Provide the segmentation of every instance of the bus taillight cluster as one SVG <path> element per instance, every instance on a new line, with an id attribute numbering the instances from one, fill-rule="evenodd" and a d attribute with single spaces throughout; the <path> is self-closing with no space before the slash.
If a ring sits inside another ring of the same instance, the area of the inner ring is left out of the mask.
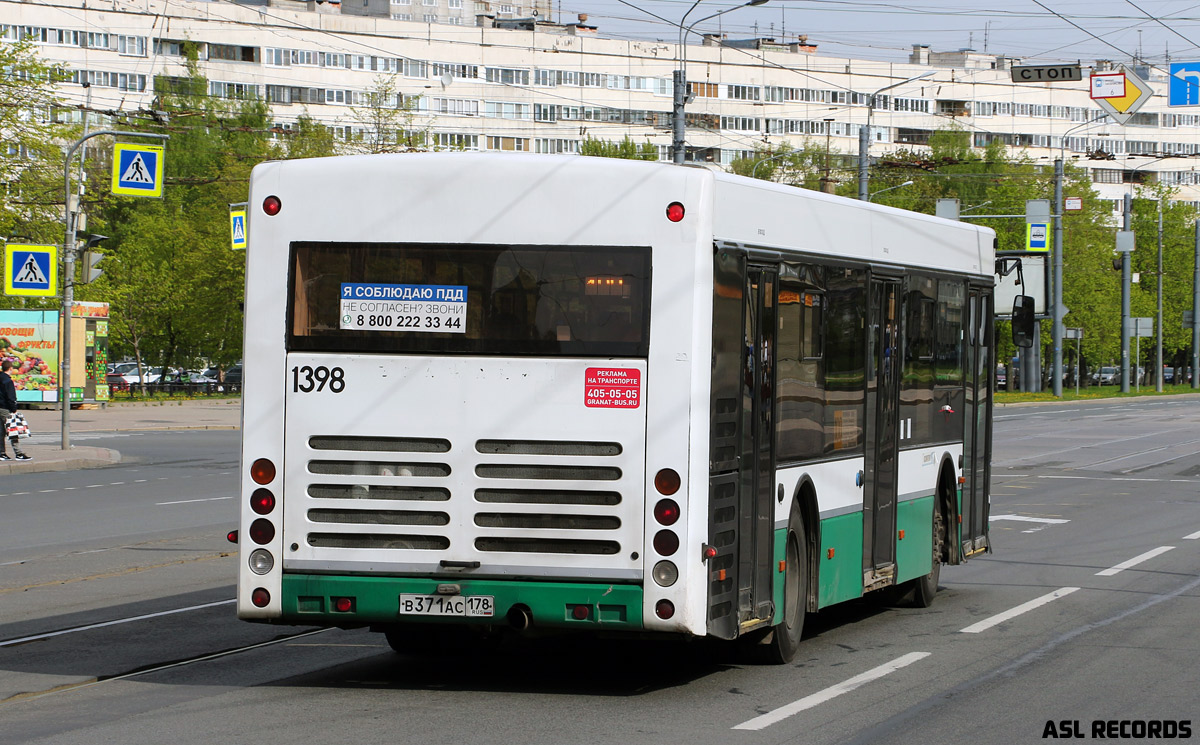
<path id="1" fill-rule="evenodd" d="M 275 495 L 267 488 L 276 478 L 276 468 L 273 462 L 263 457 L 253 462 L 250 471 L 252 480 L 263 488 L 256 489 L 250 497 L 250 507 L 256 514 L 265 516 L 254 520 L 249 527 L 248 532 L 250 539 L 256 544 L 263 546 L 273 541 L 277 532 L 273 522 L 265 517 L 273 512 L 277 501 Z M 274 568 L 274 557 L 266 548 L 258 548 L 249 553 L 248 562 L 250 570 L 257 575 L 265 575 Z M 270 602 L 270 592 L 262 587 L 255 589 L 251 594 L 252 603 L 258 607 L 266 607 Z"/>
<path id="2" fill-rule="evenodd" d="M 680 489 L 681 479 L 678 473 L 672 469 L 661 469 L 655 476 L 654 481 L 655 489 L 664 497 L 655 504 L 653 513 L 656 521 L 664 527 L 654 535 L 653 546 L 656 553 L 664 557 L 671 557 L 679 550 L 680 542 L 678 534 L 669 528 L 679 521 L 681 513 L 679 504 L 671 497 Z M 656 563 L 652 571 L 653 580 L 661 587 L 670 587 L 679 579 L 678 567 L 671 561 L 665 559 Z M 669 619 L 674 615 L 674 606 L 671 601 L 664 599 L 656 602 L 655 611 L 658 618 Z"/>

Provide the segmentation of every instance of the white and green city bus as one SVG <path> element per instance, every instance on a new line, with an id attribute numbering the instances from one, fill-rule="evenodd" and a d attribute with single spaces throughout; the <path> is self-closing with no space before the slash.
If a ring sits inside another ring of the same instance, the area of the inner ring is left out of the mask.
<path id="1" fill-rule="evenodd" d="M 238 614 L 247 621 L 375 628 L 397 649 L 419 648 L 441 638 L 503 630 L 664 633 L 759 642 L 780 662 L 795 654 L 806 614 L 885 588 L 927 606 L 936 591 L 940 568 L 986 550 L 993 376 L 992 306 L 994 234 L 988 229 L 690 166 L 583 157 L 446 153 L 343 157 L 266 163 L 252 172 L 247 276 Z"/>

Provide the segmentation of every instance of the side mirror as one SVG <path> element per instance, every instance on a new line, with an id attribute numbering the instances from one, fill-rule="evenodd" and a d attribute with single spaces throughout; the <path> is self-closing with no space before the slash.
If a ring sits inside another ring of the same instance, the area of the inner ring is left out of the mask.
<path id="1" fill-rule="evenodd" d="M 1021 295 L 1015 298 L 1012 313 L 1012 332 L 1014 344 L 1019 347 L 1026 348 L 1032 347 L 1035 327 L 1035 302 L 1033 297 Z"/>

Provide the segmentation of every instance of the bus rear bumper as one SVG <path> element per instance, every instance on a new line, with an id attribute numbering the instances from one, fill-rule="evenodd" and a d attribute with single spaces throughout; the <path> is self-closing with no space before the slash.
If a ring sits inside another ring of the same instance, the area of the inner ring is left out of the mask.
<path id="1" fill-rule="evenodd" d="M 639 585 L 623 584 L 467 579 L 457 580 L 376 576 L 285 574 L 282 579 L 282 616 L 272 620 L 277 623 L 332 626 L 352 626 L 413 623 L 439 623 L 489 626 L 529 624 L 532 628 L 619 631 L 642 631 L 643 590 Z M 415 601 L 413 596 L 446 599 L 434 608 L 426 608 L 427 602 Z M 472 598 L 491 598 L 491 602 L 467 601 Z M 463 615 L 444 614 L 462 608 Z M 488 611 L 492 615 L 470 615 Z"/>

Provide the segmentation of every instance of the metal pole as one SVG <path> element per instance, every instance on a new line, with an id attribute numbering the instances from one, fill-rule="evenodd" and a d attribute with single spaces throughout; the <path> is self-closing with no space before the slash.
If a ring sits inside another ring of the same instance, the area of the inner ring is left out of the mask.
<path id="1" fill-rule="evenodd" d="M 674 86 L 672 159 L 675 164 L 683 164 L 685 153 L 685 118 L 686 84 L 685 72 L 682 68 L 674 71 L 673 82 Z"/>
<path id="2" fill-rule="evenodd" d="M 1121 393 L 1128 393 L 1130 389 L 1129 353 L 1130 349 L 1130 325 L 1131 309 L 1130 304 L 1131 282 L 1131 257 L 1130 252 L 1122 252 L 1121 341 Z M 1123 229 L 1129 232 L 1132 222 L 1132 195 L 1127 193 L 1124 197 L 1124 206 Z"/>
<path id="3" fill-rule="evenodd" d="M 125 131 L 103 130 L 84 135 L 74 143 L 68 151 L 64 163 L 64 212 L 65 234 L 63 247 L 62 302 L 60 316 L 60 330 L 61 340 L 58 395 L 61 408 L 61 449 L 70 450 L 70 421 L 71 325 L 73 296 L 73 276 L 75 260 L 74 231 L 75 214 L 70 208 L 70 165 L 75 152 L 88 140 L 96 136 L 107 135 L 169 139 L 169 135 Z"/>
<path id="4" fill-rule="evenodd" d="M 1157 271 L 1157 276 L 1156 363 L 1155 377 L 1156 381 L 1156 392 L 1163 393 L 1163 377 L 1163 202 L 1160 196 L 1158 207 Z"/>
<path id="5" fill-rule="evenodd" d="M 1054 248 L 1052 284 L 1053 306 L 1051 313 L 1053 354 L 1052 361 L 1052 390 L 1055 397 L 1062 398 L 1062 371 L 1063 359 L 1062 350 L 1063 328 L 1063 296 L 1062 292 L 1063 270 L 1063 182 L 1064 172 L 1063 159 L 1055 160 L 1055 185 L 1054 204 L 1057 212 L 1054 216 Z"/>
<path id="6" fill-rule="evenodd" d="M 1196 220 L 1195 227 L 1194 267 L 1193 287 L 1192 350 L 1191 369 L 1193 389 L 1200 389 L 1200 375 L 1197 370 L 1200 366 L 1200 219 Z"/>
<path id="7" fill-rule="evenodd" d="M 874 95 L 868 99 L 868 112 L 866 125 L 860 128 L 859 134 L 858 173 L 858 200 L 863 201 L 868 201 L 868 176 L 871 121 L 874 104 Z"/>

